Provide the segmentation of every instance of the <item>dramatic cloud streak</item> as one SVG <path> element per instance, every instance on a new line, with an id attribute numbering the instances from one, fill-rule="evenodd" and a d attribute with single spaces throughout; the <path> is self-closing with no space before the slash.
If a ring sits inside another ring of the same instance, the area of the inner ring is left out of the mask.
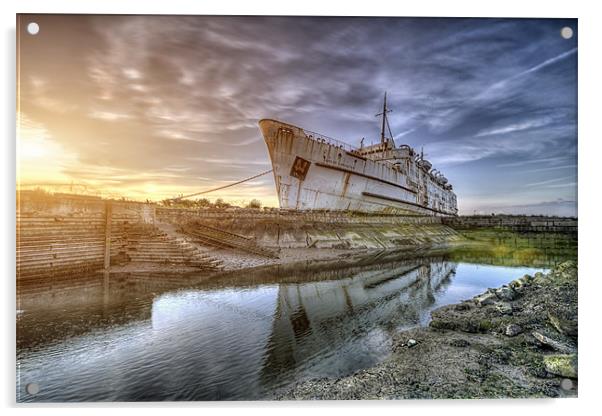
<path id="1" fill-rule="evenodd" d="M 398 144 L 405 142 L 424 151 L 454 184 L 462 213 L 532 205 L 551 214 L 559 204 L 541 203 L 562 199 L 562 213 L 576 197 L 576 186 L 570 186 L 576 174 L 576 87 L 577 40 L 561 38 L 559 29 L 568 25 L 577 33 L 576 20 L 542 19 L 463 19 L 177 16 L 24 16 L 25 21 L 35 20 L 42 28 L 38 37 L 20 33 L 20 110 L 28 124 L 44 135 L 26 134 L 25 143 L 43 143 L 53 158 L 23 158 L 21 180 L 45 182 L 52 170 L 56 181 L 83 182 L 111 192 L 156 199 L 205 189 L 252 175 L 270 165 L 256 122 L 261 118 L 277 118 L 356 144 L 378 139 L 377 114 L 384 91 L 389 91 L 392 130 Z M 268 204 L 276 204 L 273 180 L 268 176 L 245 186 L 231 188 L 218 195 L 236 201 L 260 196 Z M 565 184 L 549 182 L 560 174 L 572 180 Z M 34 172 L 46 172 L 43 178 Z"/>

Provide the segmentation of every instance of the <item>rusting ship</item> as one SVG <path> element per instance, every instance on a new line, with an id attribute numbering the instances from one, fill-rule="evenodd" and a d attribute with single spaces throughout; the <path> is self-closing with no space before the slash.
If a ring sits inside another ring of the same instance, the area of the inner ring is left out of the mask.
<path id="1" fill-rule="evenodd" d="M 412 215 L 427 215 L 450 216 L 457 215 L 457 198 L 450 183 L 423 155 L 407 145 L 396 146 L 387 119 L 388 108 L 385 94 L 382 112 L 377 116 L 382 116 L 380 140 L 377 144 L 365 146 L 355 147 L 341 141 L 280 121 L 269 119 L 260 120 L 259 125 L 267 145 L 272 164 L 280 207 L 285 209 L 308 210 L 346 210 L 364 212 L 379 212 Z"/>

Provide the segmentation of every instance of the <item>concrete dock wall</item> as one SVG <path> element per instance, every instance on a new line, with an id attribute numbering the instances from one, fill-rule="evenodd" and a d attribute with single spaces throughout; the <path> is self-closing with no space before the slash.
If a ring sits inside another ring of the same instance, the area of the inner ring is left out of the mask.
<path id="1" fill-rule="evenodd" d="M 311 211 L 240 209 L 219 210 L 215 209 L 185 209 L 157 207 L 156 212 L 157 221 L 181 225 L 193 220 L 215 227 L 256 239 L 258 243 L 269 247 L 288 248 L 391 248 L 403 246 L 417 246 L 450 242 L 463 238 L 456 232 L 466 230 L 488 229 L 492 231 L 503 230 L 523 233 L 544 234 L 564 234 L 576 240 L 577 220 L 573 218 L 510 216 L 477 216 L 455 217 L 382 215 L 337 211 Z"/>
<path id="2" fill-rule="evenodd" d="M 249 209 L 229 210 L 188 210 L 168 208 L 157 208 L 156 213 L 157 221 L 181 225 L 191 221 L 197 221 L 206 225 L 253 238 L 261 245 L 272 248 L 336 248 L 340 249 L 363 248 L 381 249 L 425 246 L 423 245 L 445 243 L 460 238 L 452 228 L 441 224 L 441 218 L 432 216 L 364 215 L 352 212 L 326 211 L 255 210 Z"/>
<path id="3" fill-rule="evenodd" d="M 441 217 L 442 223 L 458 230 L 469 229 L 478 229 L 482 228 L 491 229 L 497 229 L 520 232 L 551 233 L 572 234 L 577 235 L 578 221 L 576 218 L 560 217 L 505 215 L 495 215 L 493 216 L 473 216 Z"/>
<path id="4" fill-rule="evenodd" d="M 38 192 L 19 192 L 16 222 L 16 263 L 17 279 L 32 279 L 44 277 L 52 277 L 102 269 L 113 263 L 123 260 L 128 225 L 136 224 L 152 224 L 154 220 L 154 205 L 119 201 L 106 201 L 98 198 L 69 195 L 50 195 Z"/>
<path id="5" fill-rule="evenodd" d="M 193 219 L 220 220 L 245 220 L 251 222 L 267 221 L 276 222 L 290 222 L 297 223 L 301 221 L 306 223 L 351 224 L 442 224 L 442 217 L 428 216 L 410 216 L 365 214 L 340 211 L 301 211 L 287 210 L 233 209 L 229 210 L 207 209 L 188 209 L 156 207 L 156 217 L 158 221 L 173 223 L 179 223 Z"/>

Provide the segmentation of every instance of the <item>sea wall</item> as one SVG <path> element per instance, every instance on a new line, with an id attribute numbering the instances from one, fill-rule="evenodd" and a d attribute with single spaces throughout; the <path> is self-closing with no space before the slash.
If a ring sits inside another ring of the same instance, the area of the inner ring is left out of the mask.
<path id="1" fill-rule="evenodd" d="M 48 278 L 101 269 L 109 265 L 125 260 L 124 256 L 127 233 L 132 225 L 152 225 L 154 221 L 154 205 L 122 201 L 111 201 L 98 198 L 73 195 L 53 195 L 32 191 L 23 191 L 18 194 L 16 224 L 16 268 L 18 280 L 27 279 Z"/>
<path id="2" fill-rule="evenodd" d="M 458 230 L 490 229 L 494 229 L 521 232 L 552 233 L 577 234 L 578 222 L 577 218 L 563 217 L 531 216 L 513 215 L 491 215 L 489 216 L 468 216 L 446 217 L 441 218 L 443 224 L 450 226 Z"/>

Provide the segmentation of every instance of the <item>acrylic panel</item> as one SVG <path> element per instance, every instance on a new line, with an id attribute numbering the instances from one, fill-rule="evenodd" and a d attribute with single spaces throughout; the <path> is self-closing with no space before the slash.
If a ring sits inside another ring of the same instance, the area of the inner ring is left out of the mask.
<path id="1" fill-rule="evenodd" d="M 21 14 L 17 16 L 17 274 L 16 400 L 23 402 L 508 398 L 577 397 L 577 19 L 550 19 L 273 16 L 104 15 Z"/>

